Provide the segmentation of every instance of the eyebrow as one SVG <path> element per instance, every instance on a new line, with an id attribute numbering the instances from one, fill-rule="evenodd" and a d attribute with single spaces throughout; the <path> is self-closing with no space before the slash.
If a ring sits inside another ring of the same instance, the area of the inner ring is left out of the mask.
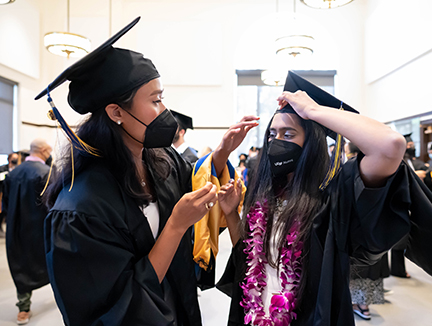
<path id="1" fill-rule="evenodd" d="M 290 127 L 281 127 L 283 128 L 278 128 L 279 130 L 292 131 L 298 131 L 294 128 Z M 274 128 L 271 128 L 268 130 L 272 131 L 276 131 L 278 129 Z"/>
<path id="2" fill-rule="evenodd" d="M 157 90 L 152 92 L 150 95 L 151 96 L 158 94 L 160 94 L 164 92 L 164 89 L 160 90 Z"/>

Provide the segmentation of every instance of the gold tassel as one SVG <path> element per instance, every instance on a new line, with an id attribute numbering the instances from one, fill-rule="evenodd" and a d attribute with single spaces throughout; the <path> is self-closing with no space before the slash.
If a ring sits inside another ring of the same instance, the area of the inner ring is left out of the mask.
<path id="1" fill-rule="evenodd" d="M 344 144 L 343 138 L 341 134 L 337 134 L 335 147 L 334 152 L 329 169 L 324 179 L 319 188 L 322 191 L 328 186 L 341 167 L 341 163 L 343 142 Z M 344 110 L 342 105 L 344 104 L 342 102 L 341 105 L 340 110 Z"/>
<path id="2" fill-rule="evenodd" d="M 40 195 L 41 196 L 43 195 L 46 190 L 48 186 L 52 171 L 53 167 L 54 160 L 52 160 L 51 163 L 49 172 L 47 180 L 45 185 Z"/>

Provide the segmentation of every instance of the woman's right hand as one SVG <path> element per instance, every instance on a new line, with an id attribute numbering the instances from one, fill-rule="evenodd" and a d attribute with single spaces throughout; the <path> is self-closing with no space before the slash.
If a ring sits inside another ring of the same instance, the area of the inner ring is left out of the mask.
<path id="1" fill-rule="evenodd" d="M 218 200 L 216 186 L 209 182 L 205 186 L 195 191 L 183 195 L 174 207 L 170 219 L 171 226 L 179 231 L 184 233 L 192 225 L 200 220 Z"/>

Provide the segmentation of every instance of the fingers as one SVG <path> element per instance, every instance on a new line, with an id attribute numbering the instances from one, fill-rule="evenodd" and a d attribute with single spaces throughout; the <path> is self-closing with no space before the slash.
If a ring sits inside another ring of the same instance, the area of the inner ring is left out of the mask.
<path id="1" fill-rule="evenodd" d="M 218 200 L 221 201 L 222 201 L 229 196 L 234 192 L 235 188 L 233 185 L 234 184 L 227 184 L 223 186 L 222 186 L 219 191 L 218 194 Z"/>
<path id="2" fill-rule="evenodd" d="M 259 120 L 260 118 L 254 115 L 246 115 L 248 116 L 244 116 L 240 121 L 240 122 L 249 121 L 255 120 Z"/>
<path id="3" fill-rule="evenodd" d="M 244 128 L 250 126 L 257 126 L 260 124 L 256 121 L 242 121 L 238 123 L 231 126 L 230 129 L 230 130 L 233 129 Z"/>
<path id="4" fill-rule="evenodd" d="M 206 185 L 199 189 L 191 193 L 192 196 L 196 199 L 200 198 L 204 196 L 210 192 L 214 186 L 211 182 L 207 182 Z"/>
<path id="5" fill-rule="evenodd" d="M 200 197 L 196 198 L 194 202 L 196 206 L 200 207 L 204 207 L 208 210 L 215 205 L 218 199 L 217 191 L 217 187 L 215 185 L 211 184 L 211 189 L 207 193 Z"/>

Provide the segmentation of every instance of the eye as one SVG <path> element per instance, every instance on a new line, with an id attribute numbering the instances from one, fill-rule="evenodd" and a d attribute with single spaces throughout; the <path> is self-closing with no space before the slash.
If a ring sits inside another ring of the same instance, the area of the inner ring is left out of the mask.
<path id="1" fill-rule="evenodd" d="M 161 98 L 155 101 L 153 101 L 153 103 L 158 104 L 158 103 L 162 103 L 162 101 L 164 98 L 165 97 L 161 97 Z"/>
<path id="2" fill-rule="evenodd" d="M 287 131 L 284 135 L 285 140 L 286 139 L 290 139 L 294 137 L 294 135 L 293 135 L 288 132 Z"/>
<path id="3" fill-rule="evenodd" d="M 276 133 L 274 132 L 270 132 L 268 137 L 270 142 L 271 140 L 275 139 L 276 135 Z"/>

